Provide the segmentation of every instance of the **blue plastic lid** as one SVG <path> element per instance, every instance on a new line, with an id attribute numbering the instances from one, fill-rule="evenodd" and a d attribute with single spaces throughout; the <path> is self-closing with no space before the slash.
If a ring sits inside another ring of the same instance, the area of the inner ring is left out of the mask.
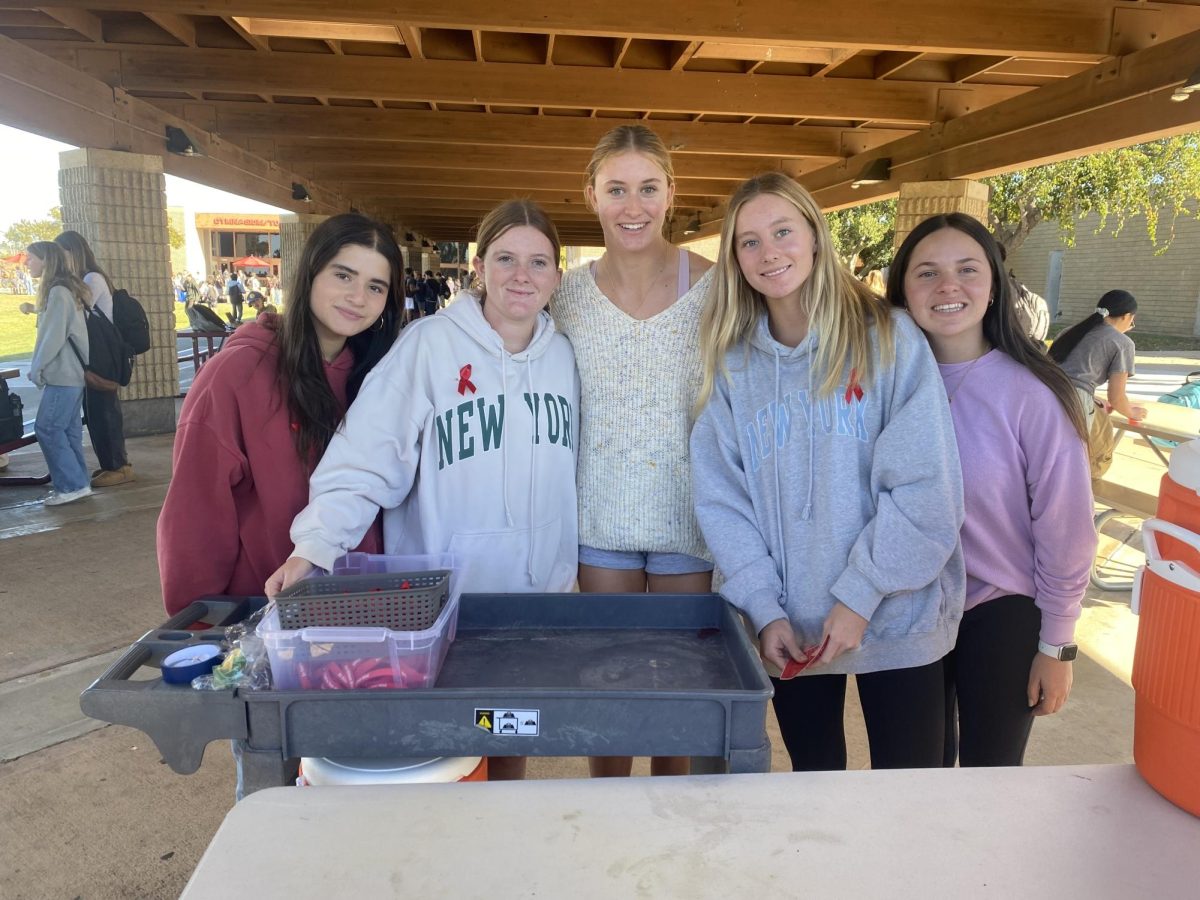
<path id="1" fill-rule="evenodd" d="M 215 644 L 196 644 L 174 652 L 164 659 L 161 666 L 161 673 L 164 682 L 172 684 L 190 684 L 194 678 L 210 673 L 219 662 L 222 655 L 222 649 Z"/>

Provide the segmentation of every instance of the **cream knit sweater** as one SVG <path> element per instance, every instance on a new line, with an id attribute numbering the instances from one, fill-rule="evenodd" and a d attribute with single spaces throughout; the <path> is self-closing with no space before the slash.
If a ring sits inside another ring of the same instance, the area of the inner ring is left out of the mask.
<path id="1" fill-rule="evenodd" d="M 679 553 L 710 559 L 694 515 L 689 450 L 690 414 L 702 377 L 699 344 L 700 315 L 713 277 L 711 269 L 670 307 L 645 321 L 629 317 L 602 294 L 587 264 L 567 272 L 550 306 L 557 327 L 573 344 L 581 381 L 580 429 L 578 479 L 581 544 L 603 550 Z"/>

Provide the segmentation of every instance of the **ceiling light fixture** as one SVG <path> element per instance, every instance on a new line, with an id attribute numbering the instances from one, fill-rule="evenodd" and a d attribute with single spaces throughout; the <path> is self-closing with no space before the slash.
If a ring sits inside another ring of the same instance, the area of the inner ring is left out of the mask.
<path id="1" fill-rule="evenodd" d="M 165 137 L 167 151 L 173 154 L 190 157 L 204 156 L 200 149 L 182 129 L 167 124 L 165 128 Z"/>
<path id="2" fill-rule="evenodd" d="M 404 239 L 406 243 L 412 244 L 416 242 L 416 238 L 412 232 L 405 232 Z"/>
<path id="3" fill-rule="evenodd" d="M 1200 91 L 1200 69 L 1197 69 L 1191 74 L 1186 82 L 1177 87 L 1171 96 L 1171 100 L 1177 102 L 1181 102 L 1188 99 L 1193 92 Z"/>
<path id="4" fill-rule="evenodd" d="M 684 228 L 684 234 L 694 234 L 701 230 L 702 225 L 701 220 L 698 214 L 693 215 Z"/>
<path id="5" fill-rule="evenodd" d="M 311 203 L 312 199 L 307 189 L 302 184 L 293 182 L 291 186 L 292 192 L 292 199 L 296 201 L 307 203 Z"/>
<path id="6" fill-rule="evenodd" d="M 890 170 L 891 158 L 877 158 L 867 163 L 862 170 L 857 178 L 851 182 L 851 189 L 857 189 L 866 185 L 872 185 L 887 182 L 891 176 Z"/>

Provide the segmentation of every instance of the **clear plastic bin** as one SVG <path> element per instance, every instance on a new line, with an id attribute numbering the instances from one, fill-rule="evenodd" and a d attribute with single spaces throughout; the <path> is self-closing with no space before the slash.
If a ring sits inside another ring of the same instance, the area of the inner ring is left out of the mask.
<path id="1" fill-rule="evenodd" d="M 431 686 L 435 683 L 449 647 L 456 635 L 459 600 L 452 557 L 445 555 L 417 557 L 372 557 L 364 560 L 365 554 L 352 554 L 357 558 L 347 565 L 337 562 L 333 571 L 362 576 L 364 565 L 370 565 L 378 573 L 443 569 L 451 570 L 450 597 L 431 627 L 422 631 L 397 631 L 381 627 L 336 626 L 283 630 L 278 609 L 271 609 L 256 629 L 267 647 L 275 690 L 298 690 L 396 689 Z"/>

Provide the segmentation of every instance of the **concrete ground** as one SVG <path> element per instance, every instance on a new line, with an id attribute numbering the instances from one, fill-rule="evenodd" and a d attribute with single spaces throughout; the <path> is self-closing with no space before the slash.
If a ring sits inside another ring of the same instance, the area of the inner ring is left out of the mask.
<path id="1" fill-rule="evenodd" d="M 86 719 L 79 711 L 78 694 L 134 639 L 163 620 L 154 549 L 154 526 L 169 478 L 170 435 L 130 440 L 129 447 L 138 482 L 98 492 L 94 498 L 54 510 L 40 505 L 45 488 L 0 488 L 0 808 L 0 895 L 9 898 L 165 898 L 177 896 L 233 801 L 233 767 L 227 744 L 211 744 L 199 772 L 187 777 L 172 773 L 143 733 Z M 1091 591 L 1086 599 L 1078 634 L 1081 650 L 1072 697 L 1062 714 L 1037 721 L 1027 756 L 1028 765 L 1131 762 L 1133 697 L 1129 682 L 1136 623 L 1129 610 L 1129 594 Z M 1200 359 L 1166 354 L 1157 359 L 1138 358 L 1143 371 L 1134 390 L 1155 397 L 1180 383 L 1185 372 L 1200 369 Z M 529 771 L 535 778 L 575 778 L 587 775 L 584 760 L 534 760 Z M 852 697 L 846 715 L 851 767 L 867 766 L 865 732 Z M 9 474 L 38 474 L 45 468 L 36 445 L 11 456 Z M 775 772 L 788 769 L 773 720 L 769 719 Z M 1118 562 L 1136 566 L 1137 551 L 1123 551 Z M 230 873 L 230 892 L 237 891 L 236 873 Z"/>

